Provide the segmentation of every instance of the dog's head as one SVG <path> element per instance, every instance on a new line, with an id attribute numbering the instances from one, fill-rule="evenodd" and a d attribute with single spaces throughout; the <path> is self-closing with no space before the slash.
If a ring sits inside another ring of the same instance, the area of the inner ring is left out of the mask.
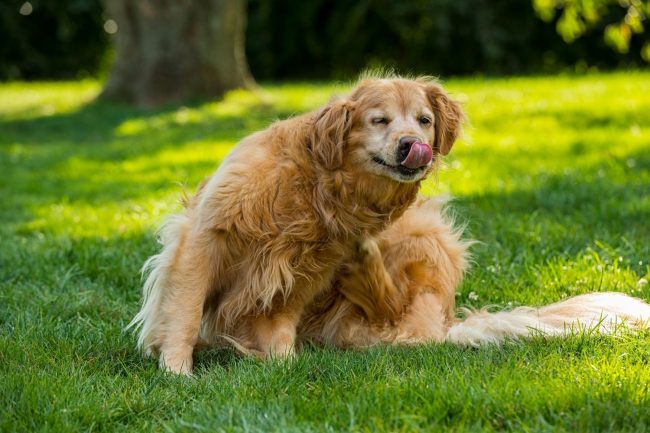
<path id="1" fill-rule="evenodd" d="M 404 183 L 416 182 L 427 176 L 438 156 L 448 154 L 459 134 L 464 116 L 460 105 L 451 99 L 437 83 L 428 79 L 409 80 L 398 78 L 394 79 L 368 79 L 361 82 L 348 97 L 332 101 L 317 114 L 311 140 L 313 152 L 321 165 L 330 170 L 349 167 Z"/>

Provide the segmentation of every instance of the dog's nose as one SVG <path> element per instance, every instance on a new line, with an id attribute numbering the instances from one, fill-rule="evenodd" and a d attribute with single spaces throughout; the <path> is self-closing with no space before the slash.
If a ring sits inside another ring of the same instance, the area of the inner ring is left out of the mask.
<path id="1" fill-rule="evenodd" d="M 412 136 L 406 136 L 399 139 L 397 151 L 397 162 L 399 163 L 405 160 L 408 155 L 411 148 L 413 144 L 420 140 L 416 137 Z"/>

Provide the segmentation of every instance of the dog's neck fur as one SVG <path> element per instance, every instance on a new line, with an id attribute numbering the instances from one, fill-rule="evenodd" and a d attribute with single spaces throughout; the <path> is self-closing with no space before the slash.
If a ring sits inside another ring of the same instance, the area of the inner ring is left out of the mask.
<path id="1" fill-rule="evenodd" d="M 312 188 L 312 206 L 321 226 L 325 231 L 324 235 L 330 240 L 338 239 L 343 241 L 351 239 L 377 235 L 390 223 L 402 215 L 411 204 L 416 200 L 420 182 L 402 183 L 376 175 L 359 173 L 351 164 L 344 162 L 342 166 L 333 170 L 323 166 L 310 150 L 310 130 L 313 126 L 313 122 L 299 122 L 297 130 L 288 128 L 283 131 L 285 133 L 289 130 L 300 137 L 304 145 L 299 157 L 294 162 L 301 167 L 305 177 L 304 182 Z M 286 126 L 296 126 L 290 119 Z M 309 113 L 302 118 L 312 117 L 314 113 Z"/>
<path id="2" fill-rule="evenodd" d="M 345 167 L 332 171 L 324 169 L 319 170 L 315 173 L 316 179 L 314 185 L 314 208 L 331 238 L 356 238 L 376 235 L 390 223 L 403 214 L 410 205 L 416 200 L 420 182 L 405 184 L 382 178 L 370 174 L 360 175 Z"/>

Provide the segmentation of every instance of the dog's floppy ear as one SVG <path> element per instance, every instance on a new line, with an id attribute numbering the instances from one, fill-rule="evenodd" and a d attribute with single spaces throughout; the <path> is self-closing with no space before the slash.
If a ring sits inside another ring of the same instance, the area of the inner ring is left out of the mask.
<path id="1" fill-rule="evenodd" d="M 338 100 L 331 102 L 317 113 L 314 126 L 311 132 L 310 143 L 312 152 L 318 161 L 326 168 L 330 170 L 334 170 L 340 167 L 343 162 L 343 155 L 345 144 L 351 125 L 350 102 L 345 100 Z"/>
<path id="2" fill-rule="evenodd" d="M 457 138 L 460 134 L 463 121 L 465 120 L 465 116 L 461 106 L 458 102 L 452 100 L 440 86 L 434 83 L 429 83 L 426 87 L 427 96 L 433 108 L 435 119 L 435 141 L 434 145 L 442 155 L 447 155 L 450 151 Z"/>

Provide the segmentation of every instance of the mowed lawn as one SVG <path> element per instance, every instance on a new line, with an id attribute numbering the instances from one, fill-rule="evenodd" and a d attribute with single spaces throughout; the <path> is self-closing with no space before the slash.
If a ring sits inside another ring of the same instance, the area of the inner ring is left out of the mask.
<path id="1" fill-rule="evenodd" d="M 143 359 L 135 350 L 135 337 L 123 329 L 139 308 L 141 282 L 139 270 L 145 259 L 158 250 L 154 231 L 165 215 L 180 209 L 178 198 L 184 186 L 191 190 L 215 169 L 238 139 L 277 120 L 326 103 L 332 92 L 346 90 L 346 84 L 316 83 L 264 85 L 259 95 L 236 91 L 219 102 L 149 112 L 95 101 L 100 82 L 0 84 L 0 431 L 70 431 L 367 432 L 456 431 L 650 431 L 650 331 L 606 337 L 585 333 L 563 340 L 536 337 L 533 341 L 472 350 L 437 344 L 415 348 L 376 348 L 358 353 L 310 347 L 289 363 L 262 362 L 241 357 L 225 349 L 198 353 L 194 379 L 160 374 L 154 360 Z M 426 194 L 451 193 L 457 222 L 466 225 L 466 235 L 481 242 L 473 247 L 474 265 L 456 297 L 461 307 L 539 305 L 580 293 L 615 290 L 650 300 L 650 97 L 650 72 L 564 77 L 449 80 L 445 86 L 465 104 L 471 122 L 462 141 L 457 143 L 443 170 L 423 187 Z"/>

